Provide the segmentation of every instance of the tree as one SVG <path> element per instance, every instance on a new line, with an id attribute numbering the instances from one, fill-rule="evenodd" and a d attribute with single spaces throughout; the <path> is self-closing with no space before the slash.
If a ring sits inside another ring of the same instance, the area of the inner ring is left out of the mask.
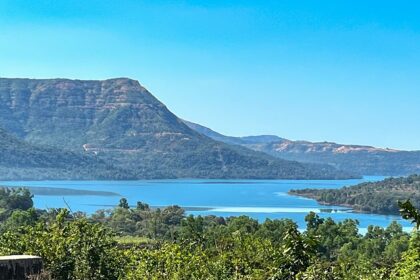
<path id="1" fill-rule="evenodd" d="M 121 198 L 119 203 L 118 207 L 126 209 L 130 209 L 129 208 L 128 202 L 126 198 Z"/>
<path id="2" fill-rule="evenodd" d="M 305 222 L 307 223 L 307 230 L 310 231 L 310 230 L 314 230 L 318 229 L 319 225 L 320 225 L 325 221 L 319 217 L 316 213 L 311 211 L 305 218 Z"/>
<path id="3" fill-rule="evenodd" d="M 38 215 L 35 209 L 31 208 L 26 211 L 18 209 L 13 211 L 9 218 L 3 223 L 0 226 L 2 232 L 10 230 L 11 231 L 19 229 L 21 227 L 27 226 L 31 226 L 35 225 L 38 220 Z"/>
<path id="4" fill-rule="evenodd" d="M 409 220 L 411 220 L 412 224 L 414 224 L 417 230 L 419 230 L 420 226 L 420 210 L 416 209 L 409 200 L 404 201 L 406 202 L 398 202 L 398 204 L 400 208 L 400 213 L 403 218 Z"/>
<path id="5" fill-rule="evenodd" d="M 20 209 L 23 210 L 27 210 L 32 207 L 33 207 L 33 202 L 32 200 L 33 196 L 28 189 L 22 188 L 0 188 L 0 208 L 4 208 L 10 210 Z"/>
<path id="6" fill-rule="evenodd" d="M 150 211 L 150 206 L 146 203 L 144 203 L 140 201 L 139 202 L 138 200 L 136 209 L 142 211 Z"/>
<path id="7" fill-rule="evenodd" d="M 397 264 L 395 269 L 393 272 L 392 279 L 409 280 L 415 279 L 419 279 L 420 273 L 420 234 L 417 232 L 413 234 L 413 235 L 410 241 L 410 245 L 409 250 L 404 253 L 401 262 Z"/>

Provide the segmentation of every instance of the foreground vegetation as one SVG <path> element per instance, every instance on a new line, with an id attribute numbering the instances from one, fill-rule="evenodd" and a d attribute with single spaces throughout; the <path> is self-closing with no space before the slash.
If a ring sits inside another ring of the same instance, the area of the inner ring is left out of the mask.
<path id="1" fill-rule="evenodd" d="M 397 178 L 390 178 L 377 182 L 364 183 L 354 186 L 337 189 L 313 189 L 291 190 L 289 194 L 297 195 L 314 199 L 323 204 L 334 205 L 348 206 L 358 211 L 369 212 L 383 214 L 398 214 L 399 210 L 398 201 L 411 200 L 415 207 L 420 208 L 420 175 L 410 175 L 412 176 Z"/>
<path id="2" fill-rule="evenodd" d="M 34 210 L 31 194 L 26 189 L 0 189 L 0 254 L 29 254 L 40 255 L 45 261 L 45 279 L 239 279 L 413 279 L 418 279 L 420 271 L 420 233 L 414 229 L 412 233 L 405 233 L 399 224 L 393 222 L 386 228 L 371 226 L 365 235 L 358 234 L 358 222 L 353 220 L 336 222 L 329 218 L 323 219 L 311 212 L 306 218 L 307 227 L 305 232 L 300 232 L 292 220 L 267 220 L 262 223 L 245 216 L 233 218 L 185 216 L 184 210 L 176 206 L 152 210 L 146 203 L 138 202 L 136 208 L 130 208 L 127 200 L 121 199 L 119 206 L 111 210 L 102 210 L 87 218 L 83 213 L 70 213 L 67 209 Z M 420 224 L 420 213 L 408 202 L 401 204 L 403 217 L 410 219 L 416 224 Z"/>

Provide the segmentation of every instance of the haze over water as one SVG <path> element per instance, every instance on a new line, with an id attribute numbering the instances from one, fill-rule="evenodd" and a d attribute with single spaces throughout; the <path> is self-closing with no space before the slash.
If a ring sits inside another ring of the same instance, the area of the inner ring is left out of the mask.
<path id="1" fill-rule="evenodd" d="M 199 215 L 215 215 L 224 217 L 246 215 L 259 220 L 288 218 L 296 221 L 301 229 L 305 228 L 304 217 L 311 211 L 315 212 L 322 217 L 331 217 L 336 221 L 341 221 L 347 219 L 358 219 L 362 233 L 370 225 L 386 227 L 391 221 L 396 220 L 408 229 L 411 225 L 397 216 L 390 216 L 371 214 L 355 213 L 347 208 L 321 205 L 314 200 L 288 195 L 287 192 L 291 189 L 318 188 L 338 188 L 368 181 L 376 181 L 385 177 L 365 177 L 364 179 L 346 180 L 178 180 L 124 181 L 8 181 L 0 182 L 0 185 L 58 188 L 81 190 L 113 192 L 119 194 L 114 196 L 96 195 L 34 195 L 35 207 L 43 209 L 67 207 L 66 202 L 70 207 L 72 211 L 81 211 L 91 214 L 100 209 L 111 208 L 118 204 L 121 197 L 127 198 L 130 205 L 135 205 L 138 200 L 154 206 L 178 205 L 186 208 L 188 214 Z"/>

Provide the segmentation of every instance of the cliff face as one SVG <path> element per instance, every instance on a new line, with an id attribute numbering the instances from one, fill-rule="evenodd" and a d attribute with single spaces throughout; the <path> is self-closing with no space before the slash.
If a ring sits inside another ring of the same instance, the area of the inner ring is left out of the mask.
<path id="1" fill-rule="evenodd" d="M 256 178 L 339 178 L 349 176 L 338 172 L 333 167 L 322 165 L 307 165 L 275 158 L 265 154 L 240 147 L 234 147 L 211 139 L 191 129 L 136 81 L 124 78 L 101 81 L 87 81 L 60 79 L 44 80 L 18 79 L 0 79 L 0 127 L 32 144 L 43 145 L 80 152 L 88 152 L 96 154 L 98 158 L 105 162 L 126 170 L 132 170 L 137 178 Z"/>
<path id="2" fill-rule="evenodd" d="M 85 81 L 57 79 L 50 80 L 10 79 L 0 79 L 0 118 L 4 128 L 33 143 L 39 143 L 80 150 L 86 145 L 98 148 L 109 146 L 114 146 L 120 148 L 132 148 L 130 141 L 120 141 L 122 137 L 132 138 L 157 137 L 169 136 L 175 133 L 186 134 L 190 133 L 166 107 L 156 99 L 136 81 L 128 79 L 116 79 L 101 81 Z"/>

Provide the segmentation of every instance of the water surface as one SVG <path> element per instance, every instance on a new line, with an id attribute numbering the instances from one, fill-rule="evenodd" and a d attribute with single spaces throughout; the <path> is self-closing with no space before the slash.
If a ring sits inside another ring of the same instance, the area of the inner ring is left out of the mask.
<path id="1" fill-rule="evenodd" d="M 287 195 L 289 189 L 318 188 L 338 188 L 368 181 L 377 181 L 385 177 L 365 177 L 364 179 L 344 180 L 205 180 L 173 180 L 109 181 L 8 181 L 0 182 L 0 185 L 17 186 L 23 186 L 109 192 L 118 195 L 101 195 L 77 194 L 73 195 L 67 191 L 59 195 L 55 192 L 51 195 L 34 195 L 35 207 L 43 209 L 65 207 L 67 203 L 73 211 L 82 211 L 90 214 L 99 209 L 110 208 L 118 204 L 121 197 L 127 198 L 130 205 L 135 205 L 137 201 L 142 201 L 154 206 L 160 206 L 177 205 L 186 207 L 188 213 L 195 215 L 214 215 L 227 217 L 232 216 L 247 215 L 262 221 L 267 218 L 274 219 L 289 218 L 297 222 L 300 228 L 305 228 L 304 218 L 310 210 L 317 213 L 322 217 L 331 217 L 338 222 L 347 219 L 358 219 L 362 233 L 368 225 L 387 226 L 392 220 L 397 220 L 405 227 L 409 228 L 410 224 L 397 216 L 392 216 L 356 213 L 347 208 L 331 206 L 324 206 L 311 199 Z"/>

